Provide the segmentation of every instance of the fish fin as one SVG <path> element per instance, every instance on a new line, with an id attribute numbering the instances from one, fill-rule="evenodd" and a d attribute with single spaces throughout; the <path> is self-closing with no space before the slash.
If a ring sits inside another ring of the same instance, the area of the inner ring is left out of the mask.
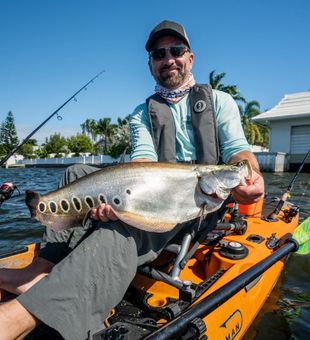
<path id="1" fill-rule="evenodd" d="M 118 211 L 117 213 L 117 217 L 122 221 L 133 227 L 149 232 L 162 233 L 167 232 L 173 229 L 177 224 L 177 223 L 181 223 L 183 222 L 169 221 L 165 221 L 153 218 L 145 218 L 140 215 L 131 212 L 121 211 L 123 212 Z"/>
<path id="2" fill-rule="evenodd" d="M 200 210 L 198 215 L 199 219 L 198 231 L 199 231 L 203 220 L 206 218 L 207 214 L 207 203 L 205 203 L 207 202 L 203 203 Z"/>
<path id="3" fill-rule="evenodd" d="M 91 209 L 89 209 L 87 213 L 85 215 L 82 222 L 82 226 L 85 227 L 86 224 L 88 219 L 91 218 Z"/>
<path id="4" fill-rule="evenodd" d="M 40 194 L 31 190 L 26 190 L 25 195 L 25 202 L 29 209 L 31 216 L 31 218 L 35 218 L 37 214 L 37 207 L 39 203 L 40 199 Z"/>

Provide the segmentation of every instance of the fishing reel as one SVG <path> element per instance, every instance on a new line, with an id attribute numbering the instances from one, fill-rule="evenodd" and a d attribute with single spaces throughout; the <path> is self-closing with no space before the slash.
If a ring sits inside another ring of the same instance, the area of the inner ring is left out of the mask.
<path id="1" fill-rule="evenodd" d="M 15 185 L 11 182 L 6 182 L 0 186 L 0 208 L 4 201 L 5 201 L 11 198 L 13 194 L 16 189 L 17 189 L 19 193 L 19 191 L 16 185 Z"/>
<path id="2" fill-rule="evenodd" d="M 284 217 L 284 219 L 286 223 L 290 223 L 294 217 L 298 214 L 300 209 L 296 206 L 293 206 L 288 209 L 286 209 L 283 211 Z"/>

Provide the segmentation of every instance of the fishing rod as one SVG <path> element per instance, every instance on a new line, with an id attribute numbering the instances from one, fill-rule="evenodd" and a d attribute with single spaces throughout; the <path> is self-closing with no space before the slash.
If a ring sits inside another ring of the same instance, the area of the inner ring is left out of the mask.
<path id="1" fill-rule="evenodd" d="M 84 89 L 86 89 L 89 84 L 93 82 L 97 78 L 104 72 L 106 71 L 102 70 L 77 91 L 66 101 L 57 109 L 46 119 L 35 129 L 20 143 L 11 150 L 0 162 L 0 167 L 17 151 L 43 126 L 55 115 L 67 104 L 73 99 Z"/>
<path id="2" fill-rule="evenodd" d="M 286 191 L 283 194 L 276 207 L 273 212 L 272 212 L 268 215 L 267 220 L 272 222 L 277 220 L 277 216 L 282 208 L 285 202 L 289 196 L 292 189 L 295 181 L 300 173 L 302 169 L 305 164 L 308 157 L 310 153 L 310 149 L 309 149 L 302 162 L 300 166 L 289 184 Z"/>

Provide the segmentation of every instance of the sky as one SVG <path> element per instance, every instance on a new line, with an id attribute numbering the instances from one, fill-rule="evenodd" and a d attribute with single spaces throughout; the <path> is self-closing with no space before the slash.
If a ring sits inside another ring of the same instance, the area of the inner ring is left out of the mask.
<path id="1" fill-rule="evenodd" d="M 72 101 L 59 112 L 63 120 L 53 118 L 33 136 L 40 143 L 56 132 L 68 137 L 81 131 L 81 124 L 88 118 L 98 119 L 108 117 L 114 122 L 120 117 L 126 117 L 153 92 L 155 84 L 149 72 L 147 62 L 148 56 L 144 47 L 150 31 L 162 20 L 173 20 L 185 25 L 195 57 L 193 72 L 196 82 L 207 83 L 212 70 L 226 73 L 224 83 L 237 85 L 246 100 L 259 100 L 262 112 L 275 106 L 285 94 L 310 90 L 310 27 L 309 22 L 310 0 L 223 0 L 219 1 L 199 0 L 115 1 L 83 0 L 0 0 L 0 123 L 4 120 L 9 111 L 13 112 L 19 138 L 24 138 L 80 88 L 101 70 L 106 71 L 76 97 L 77 101 Z"/>

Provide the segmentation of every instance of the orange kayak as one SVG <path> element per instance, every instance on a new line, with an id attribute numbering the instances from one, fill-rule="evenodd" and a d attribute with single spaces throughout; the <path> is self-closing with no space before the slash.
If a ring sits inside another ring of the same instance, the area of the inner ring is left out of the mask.
<path id="1" fill-rule="evenodd" d="M 274 221 L 265 218 L 274 208 L 275 204 L 265 202 L 262 210 L 262 204 L 239 207 L 239 214 L 233 217 L 234 211 L 229 207 L 224 218 L 218 222 L 214 230 L 193 240 L 190 236 L 185 237 L 181 245 L 171 245 L 154 263 L 140 268 L 123 300 L 111 313 L 110 318 L 103 320 L 104 328 L 92 337 L 95 339 L 107 339 L 113 335 L 123 339 L 230 339 L 241 339 L 252 323 L 277 282 L 289 253 L 296 250 L 297 245 L 289 238 L 298 224 L 298 208 L 290 203 L 285 204 Z M 21 268 L 26 266 L 35 258 L 39 245 L 31 244 L 23 250 L 2 256 L 0 260 L 0 267 Z M 3 300 L 7 294 L 0 290 L 0 296 Z"/>

